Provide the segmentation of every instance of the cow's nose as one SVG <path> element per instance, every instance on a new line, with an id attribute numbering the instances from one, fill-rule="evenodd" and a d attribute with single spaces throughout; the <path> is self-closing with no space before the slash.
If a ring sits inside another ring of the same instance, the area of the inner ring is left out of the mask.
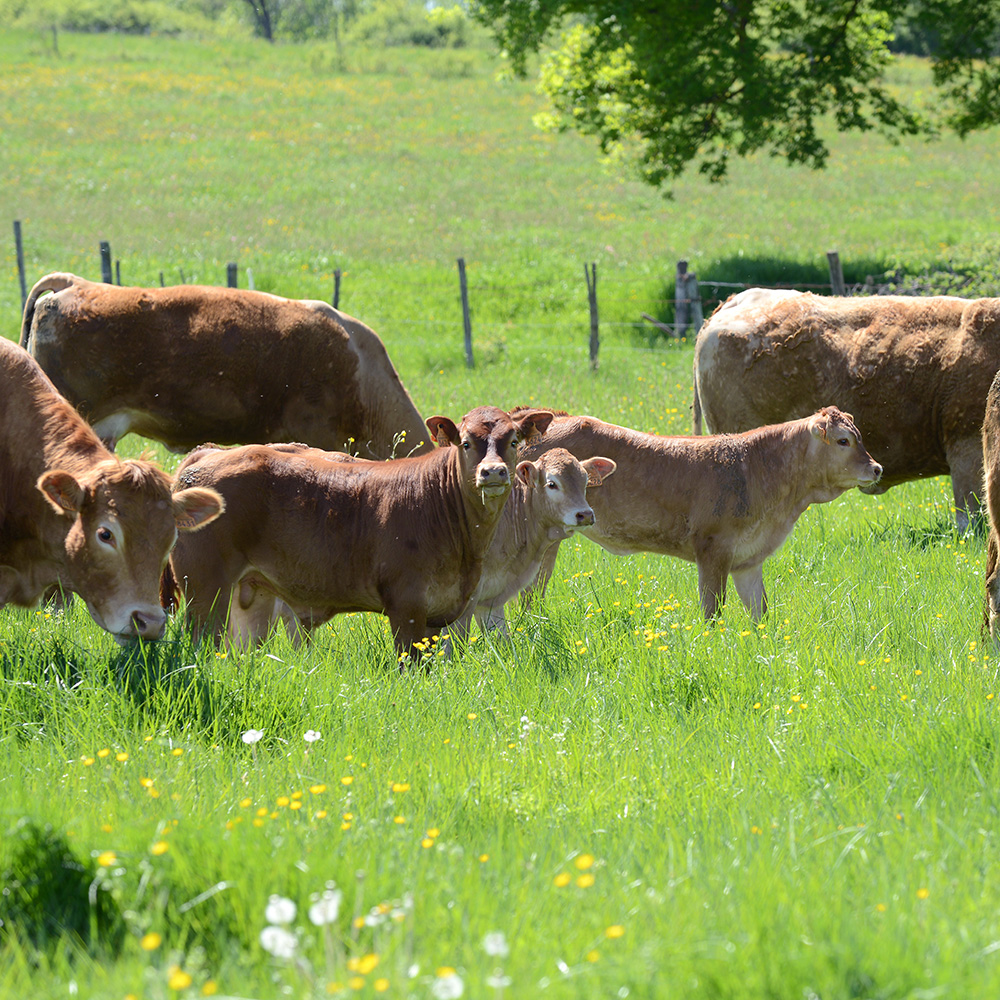
<path id="1" fill-rule="evenodd" d="M 588 508 L 583 510 L 578 510 L 575 515 L 577 524 L 581 526 L 586 526 L 593 525 L 595 521 L 594 513 L 592 509 Z"/>
<path id="2" fill-rule="evenodd" d="M 504 464 L 492 466 L 480 466 L 477 477 L 477 481 L 479 485 L 486 485 L 498 483 L 507 483 L 509 476 L 508 469 Z"/>
<path id="3" fill-rule="evenodd" d="M 152 639 L 160 638 L 164 631 L 166 620 L 166 614 L 161 610 L 158 614 L 151 610 L 135 610 L 130 617 L 135 634 L 141 638 Z"/>

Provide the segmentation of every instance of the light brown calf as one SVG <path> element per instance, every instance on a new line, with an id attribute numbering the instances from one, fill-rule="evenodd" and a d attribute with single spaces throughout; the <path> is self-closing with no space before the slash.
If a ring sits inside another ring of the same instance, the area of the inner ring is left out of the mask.
<path id="1" fill-rule="evenodd" d="M 42 277 L 27 297 L 20 344 L 31 352 L 61 393 L 87 418 L 110 449 L 129 431 L 163 442 L 170 450 L 184 452 L 209 440 L 224 444 L 297 439 L 321 448 L 349 450 L 370 458 L 387 458 L 394 454 L 430 453 L 433 445 L 378 336 L 368 326 L 320 301 L 292 300 L 254 291 L 185 285 L 163 288 L 120 287 L 88 281 L 66 272 Z"/>
<path id="2" fill-rule="evenodd" d="M 731 574 L 739 596 L 754 619 L 761 619 L 767 607 L 762 570 L 763 561 L 778 548 L 808 505 L 833 500 L 851 487 L 875 484 L 882 470 L 866 451 L 851 416 L 828 406 L 810 417 L 734 435 L 671 437 L 648 434 L 607 423 L 593 417 L 557 415 L 543 438 L 530 440 L 520 451 L 521 458 L 536 458 L 552 447 L 563 447 L 578 456 L 600 455 L 610 457 L 618 467 L 613 479 L 590 497 L 597 523 L 584 534 L 616 555 L 649 550 L 697 563 L 700 600 L 706 619 L 716 616 L 725 598 L 727 579 Z M 551 574 L 556 552 L 555 545 L 545 556 L 539 579 L 542 587 Z"/>
<path id="3" fill-rule="evenodd" d="M 191 545 L 180 542 L 171 559 L 172 576 L 186 593 L 188 610 L 197 635 L 209 633 L 238 644 L 259 643 L 276 617 L 311 628 L 342 612 L 373 611 L 387 614 L 398 655 L 413 654 L 424 641 L 445 629 L 460 639 L 468 634 L 483 563 L 511 489 L 518 437 L 543 432 L 553 417 L 548 411 L 524 411 L 515 420 L 495 407 L 482 407 L 468 413 L 458 427 L 447 417 L 431 417 L 426 424 L 441 447 L 431 454 L 382 462 L 333 462 L 313 449 L 301 451 L 294 446 L 248 446 L 227 450 L 197 450 L 182 463 L 175 477 L 178 487 L 206 486 L 217 490 L 226 500 L 227 512 Z"/>
<path id="4" fill-rule="evenodd" d="M 786 290 L 752 288 L 733 296 L 720 306 L 697 334 L 694 362 L 695 385 L 694 430 L 701 434 L 703 417 L 712 433 L 740 431 L 806 416 L 831 400 L 853 413 L 873 457 L 885 467 L 883 477 L 862 492 L 878 493 L 915 478 L 951 474 L 958 530 L 966 530 L 970 514 L 979 511 L 983 470 L 981 428 L 989 385 L 1000 364 L 1000 299 L 886 296 L 836 298 Z"/>
<path id="5" fill-rule="evenodd" d="M 190 532 L 210 522 L 223 508 L 219 494 L 202 488 L 171 493 L 170 477 L 146 460 L 121 461 L 108 451 L 85 421 L 58 393 L 35 362 L 19 347 L 0 337 L 0 605 L 32 606 L 52 588 L 81 595 L 95 621 L 121 641 L 136 637 L 157 638 L 164 632 L 165 616 L 158 599 L 159 579 L 178 532 Z"/>

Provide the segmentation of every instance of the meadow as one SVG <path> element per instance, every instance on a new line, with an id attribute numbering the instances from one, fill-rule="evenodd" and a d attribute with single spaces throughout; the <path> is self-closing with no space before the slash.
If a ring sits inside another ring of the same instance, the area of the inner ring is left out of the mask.
<path id="1" fill-rule="evenodd" d="M 999 671 L 981 636 L 983 541 L 953 532 L 949 482 L 939 478 L 810 508 L 764 571 L 772 608 L 758 627 L 732 594 L 721 620 L 707 627 L 698 609 L 694 566 L 654 556 L 613 557 L 582 539 L 564 544 L 546 600 L 514 611 L 510 644 L 477 635 L 462 656 L 399 674 L 382 617 L 342 615 L 300 650 L 278 634 L 249 654 L 193 648 L 180 617 L 159 645 L 119 649 L 77 602 L 65 613 L 5 608 L 0 617 L 0 997 L 473 997 L 910 998 L 995 996 L 1000 980 Z M 29 282 L 54 269 L 99 278 L 97 240 L 110 240 L 126 283 L 223 282 L 228 259 L 252 271 L 256 287 L 292 296 L 331 297 L 333 268 L 345 271 L 341 307 L 378 329 L 421 413 L 458 416 L 479 403 L 552 405 L 667 434 L 690 429 L 691 344 L 652 338 L 639 313 L 664 314 L 675 260 L 728 280 L 824 280 L 824 250 L 838 248 L 849 274 L 982 263 L 998 240 L 996 135 L 894 147 L 872 137 L 836 138 L 828 171 L 811 175 L 764 158 L 738 165 L 724 188 L 684 178 L 671 200 L 600 168 L 587 141 L 532 130 L 540 102 L 528 83 L 497 80 L 498 61 L 487 52 L 335 52 L 327 47 L 62 36 L 57 59 L 39 34 L 0 35 L 0 204 L 24 225 Z M 598 262 L 603 341 L 599 369 L 587 366 L 587 301 L 580 263 Z M 465 369 L 455 257 L 468 260 L 477 366 Z M 3 333 L 16 339 L 21 304 L 11 239 L 0 274 Z M 926 88 L 922 66 L 902 65 L 899 86 Z M 119 451 L 134 455 L 150 443 L 126 438 Z M 152 447 L 168 469 L 179 459 Z"/>

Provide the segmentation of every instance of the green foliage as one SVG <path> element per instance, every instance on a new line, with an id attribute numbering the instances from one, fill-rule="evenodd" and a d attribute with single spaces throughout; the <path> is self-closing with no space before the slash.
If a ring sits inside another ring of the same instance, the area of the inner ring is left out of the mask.
<path id="1" fill-rule="evenodd" d="M 352 21 L 350 36 L 354 42 L 370 46 L 414 46 L 434 48 L 461 48 L 469 44 L 473 29 L 463 9 L 458 6 L 428 8 L 411 0 L 374 0 L 373 4 Z"/>
<path id="2" fill-rule="evenodd" d="M 1000 5 L 994 0 L 933 0 L 911 3 L 906 21 L 940 35 L 935 50 L 935 80 L 946 101 L 935 113 L 902 98 L 886 79 L 893 22 L 902 15 L 898 0 L 869 3 L 792 4 L 776 0 L 717 5 L 670 2 L 656 5 L 546 0 L 530 4 L 510 4 L 503 0 L 480 0 L 472 10 L 492 28 L 516 71 L 525 74 L 528 54 L 544 52 L 551 34 L 561 32 L 557 46 L 543 58 L 539 84 L 553 107 L 542 123 L 596 137 L 605 156 L 632 161 L 646 182 L 664 186 L 692 167 L 716 182 L 727 175 L 732 161 L 760 151 L 815 168 L 826 165 L 830 149 L 820 125 L 828 115 L 841 131 L 876 131 L 886 136 L 931 135 L 944 126 L 964 135 L 1000 121 L 1000 108 L 993 99 L 1000 79 L 1000 61 L 996 59 Z"/>
<path id="3" fill-rule="evenodd" d="M 0 945 L 16 941 L 41 951 L 79 943 L 86 946 L 116 949 L 120 944 L 123 927 L 121 917 L 108 892 L 110 881 L 105 870 L 90 859 L 81 862 L 62 833 L 48 824 L 41 825 L 24 816 L 3 836 L 3 854 L 0 858 L 0 884 L 4 885 L 0 899 Z"/>
<path id="4" fill-rule="evenodd" d="M 128 34 L 146 34 L 181 35 L 209 37 L 219 33 L 221 25 L 201 12 L 185 10 L 169 0 L 43 0 L 37 3 L 20 0 L 0 0 L 0 24 L 22 27 L 49 28 L 80 32 L 116 32 Z"/>

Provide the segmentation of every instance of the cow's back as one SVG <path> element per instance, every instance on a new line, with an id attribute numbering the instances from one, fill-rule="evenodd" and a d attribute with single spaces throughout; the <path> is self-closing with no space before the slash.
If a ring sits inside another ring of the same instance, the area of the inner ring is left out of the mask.
<path id="1" fill-rule="evenodd" d="M 405 430 L 417 450 L 428 451 L 431 442 L 375 331 L 319 302 L 293 300 L 255 291 L 185 285 L 162 288 L 120 287 L 89 282 L 70 275 L 72 281 L 45 297 L 30 296 L 31 316 L 26 313 L 23 335 L 29 349 L 63 395 L 86 416 L 104 438 L 113 441 L 129 430 L 161 441 L 174 450 L 185 451 L 208 439 L 224 444 L 274 440 L 301 440 L 328 450 L 350 448 L 372 457 L 388 457 L 395 433 Z M 354 335 L 339 320 L 349 321 Z"/>
<path id="2" fill-rule="evenodd" d="M 753 289 L 734 297 L 717 310 L 698 334 L 695 352 L 696 393 L 705 422 L 712 433 L 736 432 L 806 416 L 823 406 L 835 405 L 852 414 L 871 454 L 886 468 L 880 490 L 912 478 L 949 473 L 948 448 L 971 435 L 976 439 L 990 377 L 1000 362 L 1000 329 L 993 300 L 970 301 L 952 297 L 917 298 L 904 296 L 833 298 L 794 292 Z"/>

